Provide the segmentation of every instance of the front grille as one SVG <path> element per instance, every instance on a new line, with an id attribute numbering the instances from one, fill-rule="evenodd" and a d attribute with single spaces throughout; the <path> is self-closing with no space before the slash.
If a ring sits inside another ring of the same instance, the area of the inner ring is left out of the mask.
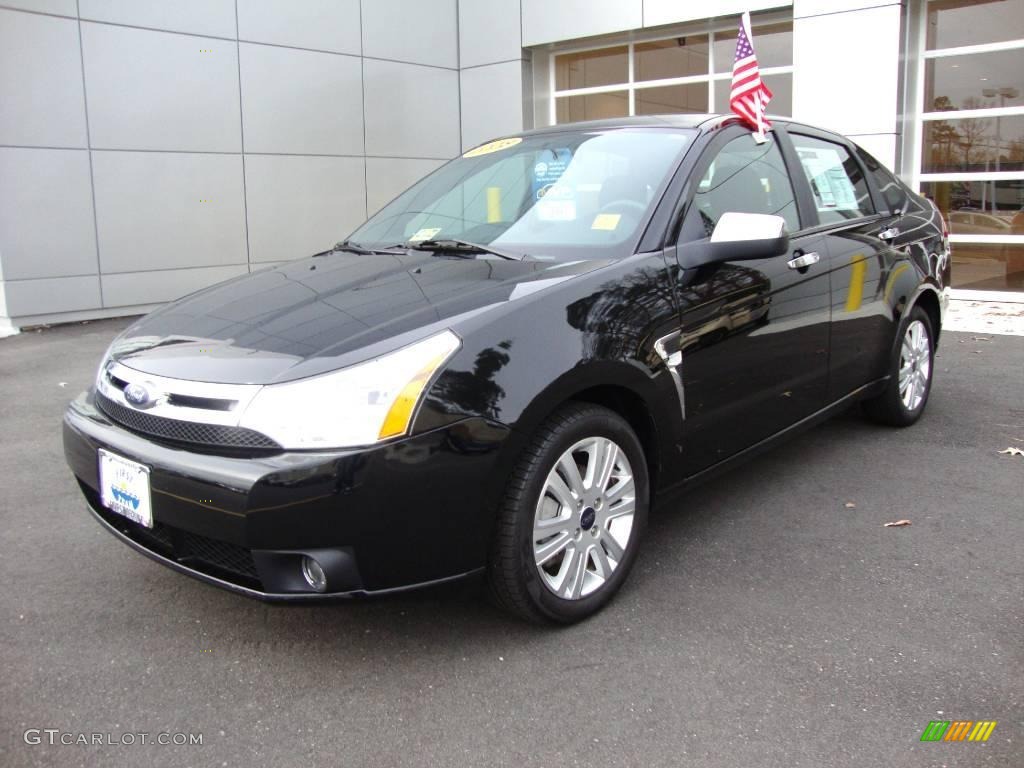
<path id="1" fill-rule="evenodd" d="M 97 392 L 95 396 L 98 407 L 114 421 L 130 430 L 174 442 L 230 449 L 254 449 L 268 451 L 282 451 L 282 447 L 275 441 L 259 432 L 246 428 L 186 421 L 157 416 L 126 407 Z"/>
<path id="2" fill-rule="evenodd" d="M 238 545 L 213 539 L 158 522 L 151 530 L 111 511 L 100 504 L 98 494 L 90 488 L 80 483 L 92 507 L 106 522 L 138 544 L 151 551 L 205 573 L 249 587 L 260 589 L 261 585 L 251 550 Z"/>
<path id="3" fill-rule="evenodd" d="M 149 548 L 164 555 L 172 555 L 174 550 L 174 541 L 172 532 L 170 528 L 162 523 L 155 521 L 152 529 L 145 528 L 144 526 L 136 525 L 137 540 Z"/>
<path id="4" fill-rule="evenodd" d="M 258 577 L 251 551 L 243 547 L 227 542 L 219 541 L 185 531 L 181 531 L 180 545 L 178 549 L 181 559 L 195 559 L 237 574 L 254 578 Z"/>

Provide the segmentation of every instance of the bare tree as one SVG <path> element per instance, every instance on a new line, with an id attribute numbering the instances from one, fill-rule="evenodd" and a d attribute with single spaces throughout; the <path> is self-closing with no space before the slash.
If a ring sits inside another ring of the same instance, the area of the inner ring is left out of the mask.
<path id="1" fill-rule="evenodd" d="M 1020 166 L 1024 163 L 1024 137 L 1010 141 L 1008 145 L 1008 150 L 1004 160 L 1008 166 Z M 1014 167 L 1013 170 L 1018 170 Z"/>
<path id="2" fill-rule="evenodd" d="M 930 146 L 931 159 L 934 171 L 947 170 L 953 165 L 952 146 L 959 146 L 960 140 L 960 133 L 946 120 L 925 122 L 925 139 Z M 947 96 L 938 96 L 933 103 L 933 111 L 954 111 L 956 108 Z"/>
<path id="3" fill-rule="evenodd" d="M 969 118 L 961 121 L 959 144 L 963 152 L 963 171 L 969 171 L 971 164 L 971 152 L 977 145 L 983 153 L 981 160 L 987 159 L 989 147 L 981 142 L 988 137 L 992 123 L 990 119 L 974 118 Z M 983 106 L 977 98 L 971 97 L 964 100 L 964 109 L 977 109 Z"/>

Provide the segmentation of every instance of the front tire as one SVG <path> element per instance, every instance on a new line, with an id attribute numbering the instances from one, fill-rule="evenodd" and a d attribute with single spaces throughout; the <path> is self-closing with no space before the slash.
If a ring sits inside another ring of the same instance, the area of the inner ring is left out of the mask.
<path id="1" fill-rule="evenodd" d="M 934 335 L 930 316 L 920 307 L 913 307 L 901 331 L 901 339 L 890 364 L 890 378 L 886 389 L 879 396 L 864 402 L 864 411 L 869 418 L 879 423 L 902 427 L 915 423 L 923 413 L 930 393 L 934 368 Z"/>
<path id="2" fill-rule="evenodd" d="M 595 405 L 574 402 L 560 409 L 542 425 L 514 467 L 499 513 L 488 564 L 488 586 L 493 600 L 502 608 L 533 622 L 571 623 L 586 618 L 601 609 L 622 585 L 633 565 L 646 524 L 649 499 L 649 484 L 643 447 L 628 423 L 612 410 Z"/>

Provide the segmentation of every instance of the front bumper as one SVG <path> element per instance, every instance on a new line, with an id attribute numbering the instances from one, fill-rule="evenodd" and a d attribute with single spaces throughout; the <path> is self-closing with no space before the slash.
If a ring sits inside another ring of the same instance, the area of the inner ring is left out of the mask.
<path id="1" fill-rule="evenodd" d="M 468 419 L 422 434 L 371 448 L 325 452 L 288 452 L 250 457 L 215 455 L 157 442 L 116 425 L 95 407 L 90 393 L 83 393 L 67 407 L 63 427 L 65 455 L 94 517 L 111 533 L 158 562 L 196 578 L 253 597 L 271 600 L 304 600 L 359 596 L 412 588 L 467 575 L 483 567 L 491 518 L 488 496 L 497 478 L 499 457 L 509 433 L 506 427 L 480 419 Z M 144 528 L 101 506 L 99 497 L 98 452 L 100 448 L 149 466 L 154 528 Z M 327 591 L 313 592 L 300 576 L 301 556 L 310 554 L 327 565 Z"/>

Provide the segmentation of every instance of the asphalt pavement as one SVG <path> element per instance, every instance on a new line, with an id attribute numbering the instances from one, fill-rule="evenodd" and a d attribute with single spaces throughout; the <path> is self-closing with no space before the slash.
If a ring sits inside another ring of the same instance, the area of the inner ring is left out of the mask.
<path id="1" fill-rule="evenodd" d="M 902 431 L 868 425 L 853 410 L 655 511 L 637 568 L 608 609 L 581 625 L 555 630 L 520 624 L 487 605 L 475 583 L 374 601 L 307 607 L 270 606 L 218 590 L 158 566 L 112 538 L 91 519 L 63 459 L 59 425 L 65 403 L 89 384 L 105 345 L 126 320 L 53 328 L 0 340 L 0 766 L 735 766 L 746 768 L 849 766 L 1022 766 L 1024 756 L 1024 457 L 999 454 L 1009 446 L 1024 448 L 1024 337 L 944 334 L 929 409 L 918 425 Z M 998 721 L 986 743 L 920 742 L 931 720 Z M 163 734 L 201 734 L 202 745 L 140 744 Z M 905 517 L 912 526 L 883 527 Z"/>

